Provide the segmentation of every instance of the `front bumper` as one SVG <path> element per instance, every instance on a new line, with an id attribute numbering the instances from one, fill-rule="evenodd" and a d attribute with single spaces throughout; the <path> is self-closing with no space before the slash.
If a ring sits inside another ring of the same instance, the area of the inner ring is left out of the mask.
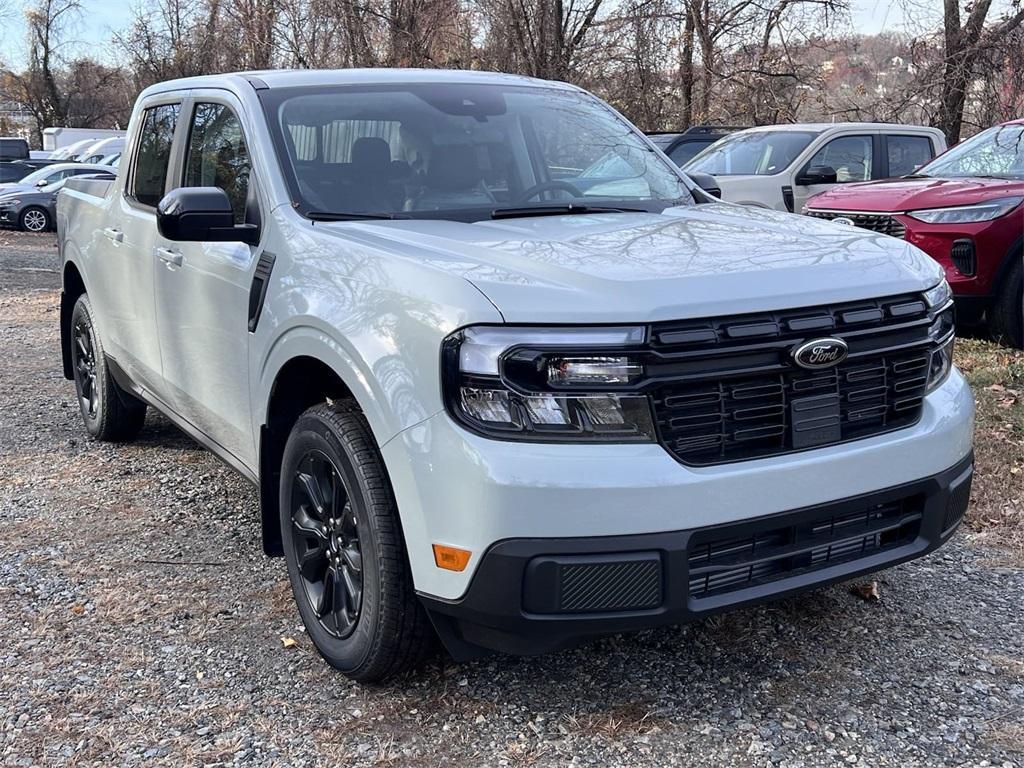
<path id="1" fill-rule="evenodd" d="M 973 467 L 971 455 L 951 467 L 928 478 L 843 500 L 727 524 L 644 535 L 550 539 L 520 538 L 497 542 L 483 555 L 466 595 L 453 601 L 420 594 L 446 647 L 458 659 L 472 658 L 486 649 L 521 654 L 543 653 L 566 647 L 590 637 L 688 622 L 729 608 L 760 603 L 857 576 L 925 555 L 947 541 L 960 523 L 968 503 Z"/>

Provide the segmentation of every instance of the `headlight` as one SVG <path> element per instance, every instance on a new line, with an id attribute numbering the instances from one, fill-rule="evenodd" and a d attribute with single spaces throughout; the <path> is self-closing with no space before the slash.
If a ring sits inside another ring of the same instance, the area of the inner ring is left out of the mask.
<path id="1" fill-rule="evenodd" d="M 643 373 L 643 364 L 629 351 L 645 342 L 644 327 L 572 328 L 529 328 L 477 326 L 458 331 L 445 341 L 442 352 L 446 406 L 453 417 L 473 431 L 494 438 L 537 442 L 572 441 L 650 442 L 656 439 L 648 396 L 626 391 Z"/>
<path id="2" fill-rule="evenodd" d="M 942 281 L 924 293 L 924 298 L 930 309 L 944 306 L 952 297 L 952 291 L 946 279 L 942 279 Z"/>
<path id="3" fill-rule="evenodd" d="M 906 215 L 924 222 L 936 224 L 969 223 L 989 221 L 1000 217 L 1010 212 L 1024 201 L 1024 197 L 1017 196 L 996 199 L 977 204 L 965 206 L 910 211 Z"/>
<path id="4" fill-rule="evenodd" d="M 943 344 L 932 352 L 928 374 L 928 380 L 926 392 L 931 392 L 942 384 L 951 373 L 955 338 L 951 334 L 949 339 Z"/>
<path id="5" fill-rule="evenodd" d="M 21 204 L 20 199 L 14 199 L 12 200 L 6 200 L 0 201 L 0 207 L 15 207 Z"/>

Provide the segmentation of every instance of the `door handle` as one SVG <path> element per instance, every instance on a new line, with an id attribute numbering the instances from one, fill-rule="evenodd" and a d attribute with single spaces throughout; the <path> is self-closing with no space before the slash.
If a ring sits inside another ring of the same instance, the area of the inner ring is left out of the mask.
<path id="1" fill-rule="evenodd" d="M 116 243 L 120 243 L 123 242 L 123 232 L 113 228 L 106 228 L 102 230 L 104 236 Z"/>
<path id="2" fill-rule="evenodd" d="M 181 253 L 165 248 L 157 248 L 155 251 L 158 257 L 163 261 L 174 266 L 181 266 L 183 262 L 183 257 Z"/>

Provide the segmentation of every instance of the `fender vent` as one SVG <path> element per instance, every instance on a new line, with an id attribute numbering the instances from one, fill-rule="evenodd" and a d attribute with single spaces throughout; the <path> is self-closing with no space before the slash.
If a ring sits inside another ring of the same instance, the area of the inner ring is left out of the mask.
<path id="1" fill-rule="evenodd" d="M 270 276 L 276 257 L 271 253 L 264 251 L 259 258 L 254 273 L 250 291 L 248 313 L 248 332 L 255 332 L 263 307 Z"/>

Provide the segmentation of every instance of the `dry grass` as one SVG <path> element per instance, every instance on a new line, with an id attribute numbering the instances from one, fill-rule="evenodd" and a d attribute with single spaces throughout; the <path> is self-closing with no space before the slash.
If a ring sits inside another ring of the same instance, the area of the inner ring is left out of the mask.
<path id="1" fill-rule="evenodd" d="M 976 473 L 971 505 L 967 518 L 967 525 L 990 543 L 1006 546 L 1020 557 L 1024 557 L 1024 352 L 974 339 L 962 339 L 957 341 L 956 362 L 971 383 L 977 404 L 977 419 L 975 435 Z"/>

